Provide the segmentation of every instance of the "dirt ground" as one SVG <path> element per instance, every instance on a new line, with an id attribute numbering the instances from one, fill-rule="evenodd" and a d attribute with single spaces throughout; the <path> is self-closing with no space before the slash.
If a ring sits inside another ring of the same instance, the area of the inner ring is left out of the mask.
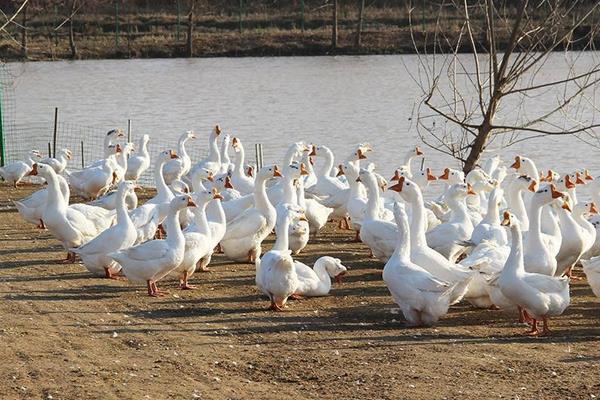
<path id="1" fill-rule="evenodd" d="M 572 302 L 565 314 L 552 320 L 553 336 L 541 338 L 522 336 L 527 327 L 515 323 L 515 316 L 499 311 L 477 310 L 461 302 L 434 328 L 407 328 L 380 277 L 383 264 L 370 259 L 365 245 L 352 242 L 353 234 L 330 226 L 297 259 L 310 263 L 323 254 L 339 257 L 350 270 L 344 283 L 335 285 L 330 296 L 290 302 L 288 311 L 281 313 L 266 311 L 269 302 L 259 296 L 254 284 L 254 266 L 231 263 L 217 255 L 208 273 L 195 274 L 192 281 L 199 286 L 195 291 L 178 291 L 174 281 L 161 281 L 158 286 L 171 292 L 166 298 L 149 298 L 144 286 L 92 277 L 80 264 L 63 264 L 64 250 L 48 233 L 22 221 L 9 200 L 24 197 L 32 188 L 14 190 L 3 184 L 0 188 L 0 304 L 0 399 L 240 399 L 244 398 L 429 399 L 592 399 L 600 395 L 600 300 L 594 297 L 585 280 L 572 282 Z"/>

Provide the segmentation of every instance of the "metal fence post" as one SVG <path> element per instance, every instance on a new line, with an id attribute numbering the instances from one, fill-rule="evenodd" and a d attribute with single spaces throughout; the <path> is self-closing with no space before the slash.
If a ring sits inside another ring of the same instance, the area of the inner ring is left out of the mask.
<path id="1" fill-rule="evenodd" d="M 58 116 L 58 107 L 55 107 L 54 120 L 53 138 L 52 157 L 56 157 L 56 150 L 57 136 Z"/>
<path id="2" fill-rule="evenodd" d="M 47 143 L 48 151 L 48 157 L 52 157 L 51 147 L 51 143 L 49 142 Z"/>
<path id="3" fill-rule="evenodd" d="M 6 156 L 5 146 L 5 142 L 3 126 L 3 116 L 2 112 L 3 98 L 3 92 L 1 84 L 0 87 L 0 158 L 1 156 L 0 162 L 0 166 L 4 166 L 6 162 L 5 158 Z"/>
<path id="4" fill-rule="evenodd" d="M 131 119 L 128 119 L 127 128 L 127 142 L 130 143 L 131 143 L 132 138 L 131 125 Z"/>
<path id="5" fill-rule="evenodd" d="M 115 45 L 118 49 L 119 43 L 119 5 L 118 0 L 116 0 L 115 3 Z"/>
<path id="6" fill-rule="evenodd" d="M 81 166 L 83 170 L 85 168 L 84 157 L 84 143 L 85 142 L 81 141 L 81 149 L 80 147 L 81 153 Z"/>

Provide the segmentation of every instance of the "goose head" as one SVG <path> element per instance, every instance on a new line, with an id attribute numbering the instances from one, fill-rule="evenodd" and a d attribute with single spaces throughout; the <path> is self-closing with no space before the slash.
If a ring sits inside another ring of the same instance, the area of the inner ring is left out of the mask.
<path id="1" fill-rule="evenodd" d="M 359 168 L 351 162 L 349 161 L 345 161 L 345 162 L 339 165 L 338 167 L 338 171 L 337 176 L 345 175 L 347 178 L 349 182 L 356 181 L 359 175 Z"/>
<path id="2" fill-rule="evenodd" d="M 517 218 L 512 213 L 508 211 L 504 211 L 503 216 L 501 223 L 502 226 L 510 226 L 514 225 L 517 221 Z"/>
<path id="3" fill-rule="evenodd" d="M 231 146 L 235 152 L 239 152 L 242 148 L 242 145 L 240 139 L 236 137 L 233 137 L 231 140 Z"/>
<path id="4" fill-rule="evenodd" d="M 32 166 L 31 171 L 26 175 L 29 176 L 40 176 L 46 179 L 50 178 L 52 176 L 56 175 L 56 174 L 53 168 L 46 164 L 42 163 L 34 163 Z"/>
<path id="5" fill-rule="evenodd" d="M 254 171 L 255 169 L 253 165 L 247 165 L 246 170 L 246 175 L 249 177 L 253 178 L 254 176 Z"/>
<path id="6" fill-rule="evenodd" d="M 71 160 L 72 158 L 72 154 L 71 150 L 67 148 L 62 148 L 64 149 L 61 149 L 59 154 L 63 157 L 67 159 L 67 160 Z"/>
<path id="7" fill-rule="evenodd" d="M 189 194 L 190 192 L 188 185 L 184 182 L 178 179 L 174 179 L 171 183 L 170 186 L 171 190 L 176 194 Z"/>
<path id="8" fill-rule="evenodd" d="M 343 265 L 340 259 L 328 256 L 324 256 L 319 258 L 315 263 L 315 267 L 319 265 L 323 266 L 329 277 L 334 279 L 338 283 L 342 283 L 342 278 L 347 272 L 347 267 Z"/>
<path id="9" fill-rule="evenodd" d="M 119 137 L 124 137 L 124 130 L 121 128 L 116 128 L 107 132 L 106 136 L 112 140 L 113 139 L 115 139 Z"/>
<path id="10" fill-rule="evenodd" d="M 455 169 L 449 168 L 445 168 L 442 175 L 441 174 L 438 178 L 440 181 L 444 181 L 450 185 L 464 182 L 465 181 L 465 177 L 464 172 Z"/>
<path id="11" fill-rule="evenodd" d="M 276 165 L 267 165 L 269 166 L 265 166 L 259 170 L 257 174 L 257 178 L 261 179 L 266 180 L 274 178 L 279 178 L 283 176 L 278 166 Z"/>
<path id="12" fill-rule="evenodd" d="M 466 177 L 466 182 L 471 185 L 476 192 L 489 192 L 493 190 L 497 185 L 497 181 L 493 179 L 484 171 L 479 168 L 475 168 L 468 173 Z"/>
<path id="13" fill-rule="evenodd" d="M 187 194 L 183 194 L 177 196 L 172 199 L 169 206 L 171 211 L 178 211 L 183 209 L 187 207 L 196 207 L 196 203 L 193 200 L 191 196 Z"/>
<path id="14" fill-rule="evenodd" d="M 527 191 L 535 192 L 537 189 L 537 181 L 529 176 L 527 175 L 521 175 L 512 181 L 509 187 L 510 191 L 518 193 L 523 191 Z"/>
<path id="15" fill-rule="evenodd" d="M 374 186 L 378 186 L 378 183 L 376 178 L 374 174 L 369 170 L 365 168 L 360 168 L 356 181 L 364 183 L 368 187 Z"/>
<path id="16" fill-rule="evenodd" d="M 580 202 L 575 205 L 572 210 L 573 214 L 577 216 L 594 215 L 598 214 L 598 209 L 594 202 Z"/>
<path id="17" fill-rule="evenodd" d="M 421 189 L 423 189 L 429 186 L 430 182 L 435 181 L 439 178 L 432 174 L 431 168 L 427 167 L 426 169 L 417 171 L 418 172 L 413 173 L 411 179 L 417 184 L 418 184 Z M 401 174 L 406 177 L 407 171 L 402 171 Z"/>
<path id="18" fill-rule="evenodd" d="M 216 124 L 213 129 L 211 133 L 211 138 L 218 138 L 222 131 L 219 124 Z"/>
<path id="19" fill-rule="evenodd" d="M 405 157 L 405 163 L 409 163 L 412 159 L 417 158 L 424 157 L 424 154 L 422 150 L 419 146 L 418 146 L 411 148 L 407 153 Z"/>
<path id="20" fill-rule="evenodd" d="M 559 191 L 554 184 L 545 184 L 538 190 L 533 195 L 531 200 L 532 204 L 544 205 L 552 202 L 556 199 L 562 198 L 565 194 Z"/>
<path id="21" fill-rule="evenodd" d="M 447 192 L 447 196 L 454 199 L 461 200 L 465 198 L 469 195 L 474 195 L 477 193 L 473 189 L 471 185 L 467 183 L 459 183 L 451 186 Z"/>
<path id="22" fill-rule="evenodd" d="M 416 202 L 421 194 L 421 192 L 417 184 L 408 178 L 401 176 L 396 184 L 389 187 L 388 190 L 392 190 L 398 192 L 405 201 L 411 202 Z"/>
<path id="23" fill-rule="evenodd" d="M 196 135 L 194 131 L 190 130 L 189 130 L 185 132 L 180 136 L 180 142 L 184 142 L 191 139 L 196 139 Z"/>
<path id="24" fill-rule="evenodd" d="M 557 181 L 556 184 L 559 190 L 563 191 L 573 189 L 577 186 L 576 185 L 575 180 L 572 178 L 570 174 L 566 174 Z"/>
<path id="25" fill-rule="evenodd" d="M 357 161 L 362 160 L 367 158 L 367 153 L 372 152 L 373 150 L 371 145 L 367 143 L 361 143 L 356 146 L 354 151 L 353 151 L 348 159 L 350 161 Z"/>

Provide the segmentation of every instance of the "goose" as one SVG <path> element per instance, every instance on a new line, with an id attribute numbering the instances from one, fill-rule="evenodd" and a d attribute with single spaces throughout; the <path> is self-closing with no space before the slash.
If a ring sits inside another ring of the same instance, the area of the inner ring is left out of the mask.
<path id="1" fill-rule="evenodd" d="M 263 167 L 258 173 L 256 178 L 254 196 L 254 207 L 246 209 L 233 220 L 227 223 L 227 230 L 221 242 L 222 250 L 229 259 L 237 261 L 245 261 L 254 262 L 256 258 L 260 257 L 262 241 L 268 236 L 275 226 L 276 212 L 273 206 L 268 199 L 266 191 L 266 181 L 271 178 L 281 176 L 281 173 L 276 165 Z"/>
<path id="2" fill-rule="evenodd" d="M 547 275 L 527 272 L 524 267 L 522 234 L 519 221 L 507 212 L 503 221 L 503 225 L 510 226 L 512 240 L 510 254 L 498 279 L 498 286 L 505 297 L 528 312 L 533 318 L 531 331 L 527 332 L 532 335 L 539 335 L 537 324 L 538 319 L 543 321 L 543 335 L 551 334 L 548 325 L 548 317 L 561 315 L 568 306 L 570 301 L 569 290 L 569 277 L 558 278 Z"/>
<path id="3" fill-rule="evenodd" d="M 585 229 L 578 224 L 572 214 L 571 199 L 569 193 L 564 193 L 562 200 L 562 205 L 555 207 L 558 215 L 560 227 L 562 235 L 562 242 L 558 253 L 556 256 L 557 266 L 554 276 L 560 276 L 564 274 L 570 277 L 572 269 L 582 256 L 585 250 L 585 239 L 586 233 Z"/>
<path id="4" fill-rule="evenodd" d="M 134 145 L 131 143 L 125 143 L 123 147 L 117 144 L 118 147 L 116 155 L 114 159 L 115 163 L 113 167 L 113 173 L 115 177 L 113 184 L 117 184 L 123 180 L 125 176 L 127 169 L 128 163 L 128 159 L 130 155 L 133 151 Z"/>
<path id="5" fill-rule="evenodd" d="M 90 220 L 80 211 L 68 206 L 68 201 L 65 201 L 65 196 L 68 200 L 68 192 L 66 195 L 61 192 L 58 176 L 52 167 L 44 164 L 34 164 L 30 175 L 38 175 L 45 179 L 48 184 L 46 205 L 42 215 L 42 219 L 46 227 L 54 237 L 59 240 L 67 251 L 67 261 L 75 262 L 75 255 L 70 249 L 78 247 L 86 243 L 95 237 L 103 230 L 112 224 L 112 221 L 104 221 L 107 225 L 100 225 L 95 221 Z"/>
<path id="6" fill-rule="evenodd" d="M 62 148 L 56 158 L 48 157 L 41 160 L 39 162 L 49 165 L 54 169 L 57 174 L 60 174 L 66 169 L 68 161 L 72 159 L 72 154 L 71 150 L 67 148 Z"/>
<path id="7" fill-rule="evenodd" d="M 392 254 L 396 246 L 397 226 L 393 223 L 382 219 L 379 207 L 379 190 L 374 175 L 370 172 L 364 169 L 360 171 L 358 179 L 365 184 L 369 193 L 364 219 L 360 231 L 360 239 L 370 248 L 373 255 L 381 261 L 386 262 Z"/>
<path id="8" fill-rule="evenodd" d="M 305 165 L 308 175 L 303 177 L 303 184 L 305 188 L 309 188 L 315 185 L 317 181 L 317 177 L 313 168 L 313 164 L 314 162 L 312 158 L 314 154 L 316 154 L 314 145 L 310 145 L 312 147 L 304 149 L 301 160 L 301 163 Z"/>
<path id="9" fill-rule="evenodd" d="M 306 297 L 317 297 L 329 295 L 332 285 L 331 280 L 334 279 L 340 282 L 343 275 L 347 274 L 347 267 L 343 265 L 340 259 L 328 256 L 323 256 L 316 260 L 312 268 L 301 262 L 295 261 L 294 264 L 298 280 L 298 284 L 293 294 Z"/>
<path id="10" fill-rule="evenodd" d="M 231 140 L 231 136 L 227 134 L 223 137 L 220 150 L 221 167 L 218 173 L 222 175 L 227 174 L 232 170 L 234 166 L 231 162 L 230 158 L 228 153 Z"/>
<path id="11" fill-rule="evenodd" d="M 26 221 L 36 225 L 37 228 L 42 229 L 46 229 L 46 228 L 42 219 L 43 212 L 46 206 L 46 201 L 48 194 L 47 188 L 43 188 L 33 193 L 29 196 L 23 199 L 13 202 L 19 213 Z M 61 175 L 57 175 L 57 179 L 59 184 L 59 188 L 65 202 L 69 203 L 69 189 L 67 181 Z M 37 164 L 35 168 L 37 169 Z"/>
<path id="12" fill-rule="evenodd" d="M 118 190 L 109 192 L 99 198 L 88 203 L 89 205 L 103 208 L 107 210 L 114 210 L 117 208 L 118 200 Z M 128 209 L 131 210 L 137 208 L 138 202 L 138 198 L 135 192 L 133 191 L 127 193 L 125 200 Z"/>
<path id="13" fill-rule="evenodd" d="M 528 176 L 534 180 L 539 180 L 539 173 L 534 161 L 529 158 L 517 155 L 514 162 L 510 167 L 516 170 L 519 174 Z"/>
<path id="14" fill-rule="evenodd" d="M 297 186 L 297 198 L 298 204 L 301 209 L 305 210 L 305 214 L 308 221 L 309 233 L 316 237 L 318 233 L 326 224 L 331 214 L 334 210 L 323 205 L 313 198 L 305 198 L 305 192 L 304 183 L 301 179 Z"/>
<path id="15" fill-rule="evenodd" d="M 212 250 L 210 238 L 211 233 L 206 214 L 206 207 L 209 202 L 214 199 L 222 199 L 219 193 L 206 190 L 194 193 L 192 198 L 197 206 L 193 208 L 194 218 L 194 223 L 186 229 L 183 233 L 185 240 L 185 248 L 183 260 L 177 267 L 170 272 L 170 275 L 174 275 L 178 277 L 180 282 L 180 289 L 185 290 L 192 290 L 196 288 L 187 282 L 196 269 L 196 264 Z"/>
<path id="16" fill-rule="evenodd" d="M 116 183 L 117 175 L 114 171 L 115 162 L 113 153 L 109 158 L 103 160 L 99 164 L 93 165 L 82 170 L 73 172 L 67 172 L 68 181 L 72 189 L 78 194 L 87 199 L 93 200 L 101 196 L 107 192 L 112 184 Z M 120 152 L 120 147 L 117 147 L 117 152 Z"/>
<path id="17" fill-rule="evenodd" d="M 492 190 L 487 206 L 487 212 L 485 216 L 481 221 L 474 229 L 470 239 L 470 241 L 475 247 L 485 240 L 489 241 L 493 241 L 499 245 L 506 245 L 508 241 L 506 230 L 500 224 L 500 218 L 499 209 L 501 205 L 504 191 L 499 187 L 497 187 Z"/>
<path id="18" fill-rule="evenodd" d="M 393 177 L 389 180 L 392 182 L 397 182 L 402 175 L 412 180 L 423 190 L 428 187 L 431 182 L 438 179 L 432 172 L 431 168 L 428 167 L 425 169 L 417 172 L 413 174 L 408 172 L 406 169 L 396 169 Z"/>
<path id="19" fill-rule="evenodd" d="M 128 160 L 127 165 L 127 169 L 125 175 L 125 179 L 130 180 L 137 182 L 143 174 L 150 166 L 150 156 L 148 150 L 148 143 L 150 139 L 149 135 L 145 134 L 140 138 L 138 149 L 139 149 L 139 154 L 135 154 L 131 156 Z"/>
<path id="20" fill-rule="evenodd" d="M 482 166 L 482 169 L 486 174 L 487 175 L 491 177 L 494 173 L 500 166 L 501 162 L 500 155 L 496 155 L 487 159 L 486 159 Z"/>
<path id="21" fill-rule="evenodd" d="M 600 297 L 600 257 L 594 257 L 588 260 L 581 260 L 583 270 L 586 275 L 588 283 L 592 289 L 592 291 L 596 297 Z"/>
<path id="22" fill-rule="evenodd" d="M 553 184 L 543 186 L 533 194 L 530 205 L 528 221 L 530 221 L 529 230 L 525 239 L 523 254 L 526 272 L 549 275 L 550 276 L 554 275 L 557 265 L 556 257 L 561 245 L 561 239 L 557 243 L 553 243 L 553 236 L 548 235 L 542 231 L 542 209 L 563 196 L 562 192 L 557 191 L 555 186 Z"/>
<path id="23" fill-rule="evenodd" d="M 188 173 L 191 167 L 191 160 L 186 150 L 186 141 L 195 139 L 197 135 L 192 131 L 186 131 L 179 137 L 177 153 L 179 157 L 168 162 L 163 166 L 163 174 L 166 184 L 168 185 L 173 181 L 180 178 Z"/>
<path id="24" fill-rule="evenodd" d="M 231 142 L 231 145 L 234 151 L 234 162 L 231 177 L 232 183 L 241 194 L 251 194 L 254 190 L 254 181 L 253 177 L 246 174 L 244 172 L 245 153 L 244 148 L 241 142 L 238 138 L 234 137 Z"/>
<path id="25" fill-rule="evenodd" d="M 17 188 L 20 181 L 32 171 L 32 167 L 35 162 L 34 158 L 35 159 L 41 159 L 40 153 L 36 150 L 32 150 L 27 153 L 27 158 L 23 161 L 17 161 L 0 168 L 0 175 L 4 181 L 8 182 L 12 182 L 13 186 Z"/>
<path id="26" fill-rule="evenodd" d="M 187 207 L 195 207 L 195 204 L 189 195 L 181 195 L 173 198 L 169 204 L 169 210 L 166 221 L 168 236 L 166 240 L 151 240 L 136 246 L 109 253 L 110 257 L 120 264 L 123 272 L 128 279 L 134 282 L 146 282 L 149 296 L 158 297 L 166 294 L 157 288 L 156 283 L 174 269 L 183 261 L 185 249 L 185 239 L 178 221 L 178 212 Z"/>
<path id="27" fill-rule="evenodd" d="M 221 199 L 217 196 L 218 192 L 214 187 L 212 191 L 215 198 L 208 203 L 207 214 L 208 226 L 210 230 L 210 237 L 209 250 L 207 254 L 203 256 L 197 264 L 196 268 L 201 271 L 208 271 L 207 266 L 210 264 L 212 256 L 215 250 L 218 246 L 225 235 L 227 228 L 226 216 L 223 208 Z"/>
<path id="28" fill-rule="evenodd" d="M 414 181 L 413 176 L 411 165 L 412 161 L 417 158 L 423 158 L 424 154 L 418 145 L 407 152 L 404 159 L 404 163 L 396 170 L 404 176 Z"/>
<path id="29" fill-rule="evenodd" d="M 582 229 L 584 242 L 583 243 L 583 254 L 588 253 L 595 243 L 596 239 L 596 227 L 587 219 L 587 215 L 598 215 L 598 210 L 594 202 L 582 202 L 576 204 L 573 209 L 572 212 L 573 217 Z"/>
<path id="30" fill-rule="evenodd" d="M 466 202 L 472 222 L 475 226 L 480 222 L 487 208 L 487 204 L 488 194 L 497 186 L 497 182 L 489 177 L 481 168 L 475 168 L 468 173 L 465 180 L 472 188 L 476 195 L 467 197 Z"/>
<path id="31" fill-rule="evenodd" d="M 255 262 L 256 274 L 255 279 L 258 289 L 269 297 L 271 303 L 269 308 L 274 311 L 283 311 L 288 298 L 294 294 L 299 285 L 298 276 L 296 271 L 295 264 L 288 246 L 288 236 L 289 226 L 293 217 L 302 217 L 301 213 L 297 207 L 288 203 L 282 203 L 277 206 L 275 213 L 278 224 L 274 224 L 276 229 L 276 240 L 271 250 L 265 253 L 262 258 L 256 257 Z M 257 185 L 263 186 L 264 184 L 259 177 L 264 170 L 264 167 L 259 173 Z"/>
<path id="32" fill-rule="evenodd" d="M 233 185 L 231 177 L 227 175 L 222 175 L 214 180 L 214 188 L 217 188 L 222 196 L 224 201 L 228 201 L 241 198 L 242 196 L 240 192 Z"/>
<path id="33" fill-rule="evenodd" d="M 207 157 L 203 159 L 197 163 L 192 168 L 190 172 L 190 179 L 193 180 L 193 176 L 201 169 L 206 169 L 211 171 L 215 175 L 219 173 L 221 166 L 221 159 L 217 141 L 222 131 L 219 125 L 215 125 L 209 137 L 209 146 L 208 153 Z"/>
<path id="34" fill-rule="evenodd" d="M 127 196 L 133 193 L 136 186 L 132 181 L 124 181 L 119 184 L 116 196 L 117 220 L 116 224 L 100 233 L 99 235 L 79 248 L 72 248 L 68 250 L 79 255 L 86 269 L 92 273 L 98 275 L 111 279 L 116 279 L 115 274 L 121 270 L 121 266 L 116 263 L 108 254 L 118 250 L 124 249 L 133 246 L 137 238 L 137 234 L 136 229 L 128 214 L 126 206 L 126 200 Z"/>
<path id="35" fill-rule="evenodd" d="M 170 160 L 178 159 L 180 157 L 172 150 L 166 150 L 161 152 L 155 162 L 154 175 L 155 186 L 157 192 L 155 196 L 147 201 L 146 204 L 152 204 L 161 205 L 169 204 L 174 197 L 174 194 L 168 186 L 164 179 L 163 172 L 163 166 Z M 167 213 L 167 206 L 161 212 L 161 220 L 165 218 Z"/>
<path id="36" fill-rule="evenodd" d="M 529 230 L 529 219 L 523 197 L 523 193 L 527 191 L 535 192 L 537 188 L 537 182 L 529 176 L 525 175 L 521 175 L 510 183 L 506 192 L 507 207 L 513 215 L 519 219 L 520 225 L 524 232 Z"/>
<path id="37" fill-rule="evenodd" d="M 110 155 L 114 153 L 112 146 L 113 145 L 113 141 L 119 138 L 124 137 L 124 130 L 121 128 L 116 128 L 107 132 L 104 138 L 103 143 L 103 149 L 104 159 L 108 159 Z"/>
<path id="38" fill-rule="evenodd" d="M 401 177 L 398 183 L 388 188 L 388 190 L 393 190 L 399 193 L 405 201 L 411 205 L 412 213 L 410 226 L 411 260 L 415 263 L 423 268 L 439 280 L 450 283 L 451 285 L 461 283 L 455 287 L 449 303 L 454 304 L 461 300 L 468 292 L 469 286 L 467 282 L 470 282 L 475 272 L 469 270 L 458 264 L 453 263 L 436 251 L 431 248 L 427 243 L 425 232 L 426 215 L 425 208 L 421 191 L 415 183 L 404 177 Z"/>
<path id="39" fill-rule="evenodd" d="M 362 184 L 358 181 L 359 172 L 359 168 L 351 162 L 347 161 L 339 165 L 339 169 L 338 176 L 342 175 L 346 176 L 350 188 L 350 192 L 346 204 L 346 209 L 350 218 L 352 230 L 355 230 L 357 241 L 364 216 L 367 202 L 367 198 L 366 194 L 362 188 Z"/>
<path id="40" fill-rule="evenodd" d="M 401 310 L 405 318 L 410 326 L 434 325 L 441 317 L 447 314 L 451 301 L 452 294 L 456 291 L 456 284 L 452 286 L 434 277 L 427 271 L 411 261 L 411 246 L 407 215 L 400 203 L 395 203 L 394 208 L 395 221 L 397 225 L 396 242 L 395 250 L 385 265 L 383 271 L 383 279 L 394 300 Z"/>
<path id="41" fill-rule="evenodd" d="M 469 184 L 456 184 L 451 186 L 446 195 L 446 201 L 452 213 L 449 220 L 435 227 L 426 233 L 427 242 L 430 247 L 440 253 L 453 262 L 465 251 L 464 242 L 470 239 L 474 228 L 466 208 L 465 199 L 466 195 L 475 195 Z"/>

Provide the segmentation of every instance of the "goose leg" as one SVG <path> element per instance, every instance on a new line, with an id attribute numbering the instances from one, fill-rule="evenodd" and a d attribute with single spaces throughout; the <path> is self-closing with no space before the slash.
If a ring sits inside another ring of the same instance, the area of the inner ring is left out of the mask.
<path id="1" fill-rule="evenodd" d="M 104 267 L 105 273 L 105 278 L 110 279 L 117 280 L 121 280 L 122 278 L 116 274 L 113 274 L 110 269 L 109 267 Z"/>
<path id="2" fill-rule="evenodd" d="M 188 283 L 188 273 L 189 272 L 185 271 L 183 273 L 183 279 L 181 280 L 180 287 L 181 290 L 195 290 L 196 288 L 196 286 L 190 285 Z"/>
<path id="3" fill-rule="evenodd" d="M 294 293 L 288 297 L 289 299 L 294 300 L 302 300 L 305 298 L 301 295 L 296 293 Z"/>
<path id="4" fill-rule="evenodd" d="M 536 319 L 532 319 L 532 326 L 531 330 L 526 332 L 526 334 L 532 336 L 536 336 L 540 334 L 540 333 L 537 327 L 537 321 Z"/>
<path id="5" fill-rule="evenodd" d="M 546 336 L 551 334 L 552 332 L 549 330 L 548 325 L 548 317 L 544 316 L 543 319 L 543 329 L 541 335 Z"/>
<path id="6" fill-rule="evenodd" d="M 156 285 L 156 283 L 154 282 L 152 282 L 152 286 L 155 294 L 160 297 L 164 296 L 168 294 L 169 294 L 169 292 L 160 290 Z"/>
<path id="7" fill-rule="evenodd" d="M 42 219 L 40 219 L 40 223 L 37 226 L 37 228 L 42 229 L 46 229 L 46 227 Z"/>
<path id="8" fill-rule="evenodd" d="M 154 284 L 152 281 L 148 280 L 147 282 L 148 294 L 149 296 L 154 297 L 159 297 L 159 295 L 155 292 L 154 288 Z"/>
<path id="9" fill-rule="evenodd" d="M 355 233 L 355 242 L 359 243 L 360 241 L 361 243 L 360 234 L 360 230 L 357 230 Z"/>

